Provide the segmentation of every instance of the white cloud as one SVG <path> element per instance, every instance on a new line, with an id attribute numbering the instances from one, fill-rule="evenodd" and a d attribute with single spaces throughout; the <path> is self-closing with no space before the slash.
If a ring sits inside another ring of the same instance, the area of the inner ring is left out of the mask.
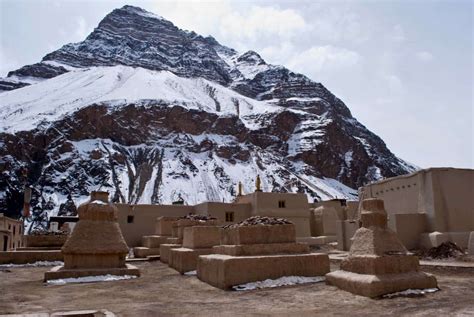
<path id="1" fill-rule="evenodd" d="M 390 94 L 393 95 L 398 95 L 402 93 L 403 91 L 403 84 L 401 80 L 398 76 L 393 74 L 389 74 L 389 75 L 384 76 L 384 78 L 389 89 Z"/>
<path id="2" fill-rule="evenodd" d="M 415 54 L 418 59 L 423 62 L 431 62 L 434 58 L 434 57 L 430 52 L 424 51 L 420 51 Z"/>
<path id="3" fill-rule="evenodd" d="M 75 36 L 76 36 L 78 40 L 84 40 L 86 37 L 90 32 L 90 31 L 87 27 L 86 20 L 81 16 L 80 16 L 76 18 L 76 25 Z"/>
<path id="4" fill-rule="evenodd" d="M 287 66 L 288 61 L 301 51 L 300 49 L 294 45 L 291 41 L 283 41 L 276 45 L 272 45 L 261 48 L 258 52 L 267 62 L 274 64 L 282 65 Z"/>
<path id="5" fill-rule="evenodd" d="M 156 13 L 171 21 L 180 28 L 191 30 L 203 35 L 211 35 L 217 38 L 221 43 L 226 44 L 238 50 L 258 49 L 265 45 L 265 43 L 286 41 L 311 28 L 300 13 L 292 9 L 283 9 L 277 6 L 267 6 L 253 5 L 249 3 L 233 3 L 229 1 L 191 1 L 163 2 L 159 1 L 155 3 Z"/>
<path id="6" fill-rule="evenodd" d="M 8 72 L 23 66 L 19 61 L 10 54 L 6 54 L 5 50 L 1 47 L 0 48 L 0 77 L 6 76 Z"/>
<path id="7" fill-rule="evenodd" d="M 339 42 L 363 43 L 369 39 L 370 35 L 370 28 L 364 28 L 363 21 L 358 14 L 356 14 L 351 6 L 337 6 L 320 4 L 314 13 L 315 17 L 310 23 L 313 34 L 323 41 L 332 43 Z"/>
<path id="8" fill-rule="evenodd" d="M 308 26 L 303 17 L 293 10 L 285 9 L 284 10 L 272 7 L 268 7 L 252 6 L 249 11 L 244 14 L 237 12 L 228 13 L 222 21 L 221 32 L 225 37 L 233 37 L 238 39 L 256 41 L 261 37 L 272 36 L 276 36 L 282 38 L 289 38 L 308 28 Z"/>
<path id="9" fill-rule="evenodd" d="M 361 56 L 357 52 L 344 48 L 327 45 L 323 46 L 314 46 L 291 57 L 288 63 L 288 67 L 302 72 L 309 71 L 315 73 L 322 71 L 331 71 L 345 69 L 355 66 L 360 62 Z"/>
<path id="10" fill-rule="evenodd" d="M 405 32 L 402 26 L 398 24 L 392 28 L 392 32 L 391 39 L 396 42 L 404 42 L 406 39 Z"/>

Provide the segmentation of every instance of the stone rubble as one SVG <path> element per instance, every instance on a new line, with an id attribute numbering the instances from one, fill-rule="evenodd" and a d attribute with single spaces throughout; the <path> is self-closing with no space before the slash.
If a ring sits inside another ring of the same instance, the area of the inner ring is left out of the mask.
<path id="1" fill-rule="evenodd" d="M 68 235 L 68 233 L 69 232 L 60 230 L 56 231 L 51 231 L 40 229 L 38 229 L 33 231 L 28 235 L 33 235 L 37 236 L 42 235 Z"/>
<path id="2" fill-rule="evenodd" d="M 288 220 L 283 218 L 279 218 L 262 216 L 253 216 L 238 223 L 224 226 L 223 228 L 226 229 L 240 227 L 246 226 L 267 225 L 277 225 L 292 224 L 292 222 Z"/>
<path id="3" fill-rule="evenodd" d="M 216 220 L 217 218 L 211 216 L 203 215 L 191 214 L 189 214 L 187 215 L 179 218 L 182 219 L 188 219 L 192 220 L 201 221 Z"/>
<path id="4" fill-rule="evenodd" d="M 464 255 L 464 251 L 457 245 L 453 242 L 447 241 L 448 242 L 444 242 L 437 247 L 434 247 L 430 249 L 426 252 L 425 256 L 429 258 L 436 259 L 454 258 L 459 256 Z"/>

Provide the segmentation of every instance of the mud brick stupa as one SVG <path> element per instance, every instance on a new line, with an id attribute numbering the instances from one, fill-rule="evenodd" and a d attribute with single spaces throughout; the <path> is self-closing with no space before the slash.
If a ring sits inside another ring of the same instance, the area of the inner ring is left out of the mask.
<path id="1" fill-rule="evenodd" d="M 216 226 L 221 223 L 215 218 L 209 216 L 201 215 L 190 214 L 180 218 L 172 224 L 172 237 L 168 238 L 166 243 L 160 245 L 160 261 L 168 264 L 171 254 L 171 249 L 183 248 L 184 229 L 188 227 L 199 226 Z"/>
<path id="2" fill-rule="evenodd" d="M 137 247 L 133 248 L 134 256 L 137 258 L 145 258 L 149 256 L 155 256 L 160 255 L 160 245 L 170 243 L 169 239 L 172 238 L 172 229 L 173 223 L 179 219 L 178 217 L 158 217 L 156 222 L 156 226 L 155 235 L 148 235 L 142 237 L 142 247 Z"/>
<path id="3" fill-rule="evenodd" d="M 53 279 L 74 278 L 89 276 L 112 275 L 131 275 L 140 276 L 139 270 L 135 267 L 125 263 L 125 259 L 129 249 L 123 237 L 117 220 L 118 212 L 117 208 L 112 204 L 108 202 L 108 192 L 92 192 L 90 201 L 78 207 L 79 220 L 74 230 L 62 248 L 62 252 L 64 256 L 64 266 L 59 266 L 54 268 L 50 271 L 45 273 L 44 281 Z"/>
<path id="4" fill-rule="evenodd" d="M 197 262 L 199 255 L 213 254 L 213 246 L 220 245 L 220 227 L 216 226 L 193 226 L 184 228 L 182 248 L 175 248 L 170 250 L 169 266 L 175 269 L 182 274 L 187 272 L 196 270 Z"/>
<path id="5" fill-rule="evenodd" d="M 221 228 L 221 236 L 220 245 L 212 247 L 215 254 L 198 256 L 197 273 L 199 279 L 213 286 L 223 289 L 227 289 L 237 285 L 269 279 L 275 279 L 286 276 L 322 276 L 329 272 L 329 260 L 328 255 L 324 254 L 309 253 L 309 246 L 305 243 L 296 243 L 295 225 L 285 219 L 255 216 L 238 223 Z"/>
<path id="6" fill-rule="evenodd" d="M 349 257 L 342 262 L 339 270 L 326 275 L 326 282 L 347 291 L 360 295 L 370 297 L 377 297 L 382 295 L 410 289 L 437 288 L 436 278 L 429 274 L 419 271 L 419 261 L 417 257 L 409 254 L 394 232 L 387 227 L 387 214 L 384 208 L 383 199 L 367 199 L 362 202 L 362 207 L 360 216 L 362 223 L 362 227 L 358 229 L 354 235 Z"/>

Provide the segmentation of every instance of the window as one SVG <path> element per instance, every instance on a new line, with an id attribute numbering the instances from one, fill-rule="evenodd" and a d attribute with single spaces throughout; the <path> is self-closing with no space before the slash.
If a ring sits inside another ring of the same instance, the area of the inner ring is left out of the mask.
<path id="1" fill-rule="evenodd" d="M 278 207 L 281 208 L 286 208 L 286 201 L 284 200 L 280 200 L 278 203 Z"/>
<path id="2" fill-rule="evenodd" d="M 127 218 L 127 223 L 133 223 L 134 221 L 134 216 L 132 215 L 128 215 Z"/>
<path id="3" fill-rule="evenodd" d="M 13 226 L 13 235 L 16 235 L 16 226 Z"/>
<path id="4" fill-rule="evenodd" d="M 226 212 L 225 215 L 225 221 L 228 222 L 234 222 L 234 212 Z"/>

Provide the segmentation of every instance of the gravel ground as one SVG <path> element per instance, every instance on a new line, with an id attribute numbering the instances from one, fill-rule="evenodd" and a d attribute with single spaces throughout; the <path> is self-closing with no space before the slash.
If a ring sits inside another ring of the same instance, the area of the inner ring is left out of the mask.
<path id="1" fill-rule="evenodd" d="M 106 309 L 120 316 L 197 316 L 247 316 L 251 315 L 308 316 L 322 315 L 327 316 L 379 316 L 392 314 L 396 316 L 474 316 L 474 269 L 444 268 L 430 268 L 430 272 L 436 274 L 441 291 L 420 297 L 403 297 L 376 300 L 353 295 L 323 283 L 307 284 L 277 288 L 246 291 L 224 291 L 212 287 L 200 281 L 194 276 L 182 276 L 159 261 L 134 263 L 142 270 L 142 277 L 131 280 L 82 284 L 46 285 L 42 282 L 43 274 L 48 268 L 38 267 L 0 269 L 0 314 L 52 312 L 73 310 L 96 309 Z M 332 270 L 337 269 L 337 264 L 332 264 Z"/>

